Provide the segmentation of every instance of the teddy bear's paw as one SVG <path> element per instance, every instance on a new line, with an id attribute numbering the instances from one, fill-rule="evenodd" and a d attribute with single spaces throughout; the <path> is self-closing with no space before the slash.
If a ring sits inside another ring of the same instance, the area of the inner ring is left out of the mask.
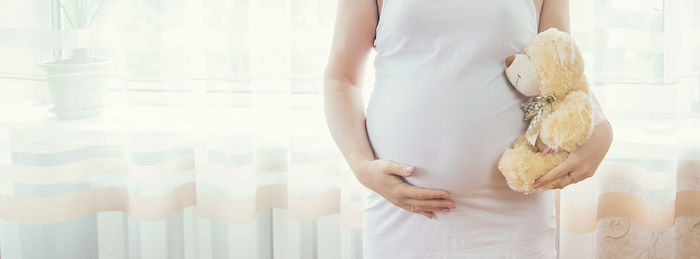
<path id="1" fill-rule="evenodd" d="M 513 147 L 508 149 L 503 153 L 498 162 L 498 168 L 506 180 L 507 184 L 512 190 L 524 193 L 533 193 L 552 188 L 550 186 L 544 186 L 534 189 L 534 181 L 565 160 L 568 155 L 567 151 L 559 151 L 548 154 L 533 151 L 525 140 L 520 139 L 515 142 Z"/>
<path id="2" fill-rule="evenodd" d="M 540 136 L 544 144 L 556 150 L 573 151 L 581 144 L 588 140 L 593 130 L 593 112 L 591 102 L 589 96 L 581 91 L 575 91 L 566 96 L 557 106 L 553 112 L 542 121 L 542 127 Z"/>

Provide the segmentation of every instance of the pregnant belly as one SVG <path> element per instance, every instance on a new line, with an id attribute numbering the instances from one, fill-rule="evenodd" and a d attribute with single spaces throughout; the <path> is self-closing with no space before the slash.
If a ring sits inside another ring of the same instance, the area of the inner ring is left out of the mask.
<path id="1" fill-rule="evenodd" d="M 527 125 L 522 119 L 523 113 L 518 106 L 526 99 L 510 87 L 504 76 L 479 85 L 461 86 L 452 86 L 448 84 L 429 84 L 416 81 L 378 79 L 368 105 L 366 125 L 368 137 L 376 158 L 391 160 L 402 164 L 415 166 L 414 176 L 405 178 L 407 182 L 415 186 L 447 190 L 454 195 L 467 195 L 471 193 L 496 189 L 503 190 L 509 189 L 497 168 L 498 158 L 516 137 L 524 132 Z"/>

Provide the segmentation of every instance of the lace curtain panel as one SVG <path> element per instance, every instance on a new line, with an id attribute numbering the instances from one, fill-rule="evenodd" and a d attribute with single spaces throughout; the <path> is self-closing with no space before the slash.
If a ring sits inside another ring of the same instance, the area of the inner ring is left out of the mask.
<path id="1" fill-rule="evenodd" d="M 608 1 L 572 1 L 571 9 L 573 34 L 585 53 L 587 74 L 614 129 L 614 140 L 610 150 L 594 177 L 578 185 L 560 192 L 560 258 L 700 258 L 700 90 L 700 18 L 700 2 L 684 0 L 651 1 Z"/>
<path id="2" fill-rule="evenodd" d="M 362 198 L 367 190 L 357 182 L 330 136 L 324 119 L 322 75 L 330 46 L 337 0 L 161 0 L 145 1 L 31 0 L 2 2 L 0 14 L 0 258 L 361 258 Z M 558 247 L 561 258 L 700 258 L 700 2 L 693 0 L 571 0 L 572 32 L 586 59 L 587 76 L 615 132 L 613 146 L 594 177 L 556 193 L 559 224 Z M 373 68 L 369 59 L 364 93 L 366 102 L 373 91 Z"/>

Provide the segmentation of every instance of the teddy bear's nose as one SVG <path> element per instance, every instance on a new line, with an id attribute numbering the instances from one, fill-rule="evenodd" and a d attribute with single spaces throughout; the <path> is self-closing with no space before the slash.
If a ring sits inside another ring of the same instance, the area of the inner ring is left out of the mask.
<path id="1" fill-rule="evenodd" d="M 506 66 L 507 67 L 505 68 L 510 67 L 510 66 L 513 62 L 515 58 L 515 55 L 510 55 L 512 56 L 507 57 L 505 61 Z"/>

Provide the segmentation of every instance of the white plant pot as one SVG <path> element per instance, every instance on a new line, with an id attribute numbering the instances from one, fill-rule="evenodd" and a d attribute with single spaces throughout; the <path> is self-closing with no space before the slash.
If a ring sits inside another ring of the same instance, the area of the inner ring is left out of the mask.
<path id="1" fill-rule="evenodd" d="M 110 80 L 106 74 L 113 62 L 107 58 L 95 58 L 90 62 L 72 62 L 71 60 L 51 61 L 38 64 L 47 74 L 49 94 L 53 104 L 51 111 L 60 119 L 82 119 L 98 116 L 104 104 L 104 97 L 106 90 L 109 86 Z"/>

